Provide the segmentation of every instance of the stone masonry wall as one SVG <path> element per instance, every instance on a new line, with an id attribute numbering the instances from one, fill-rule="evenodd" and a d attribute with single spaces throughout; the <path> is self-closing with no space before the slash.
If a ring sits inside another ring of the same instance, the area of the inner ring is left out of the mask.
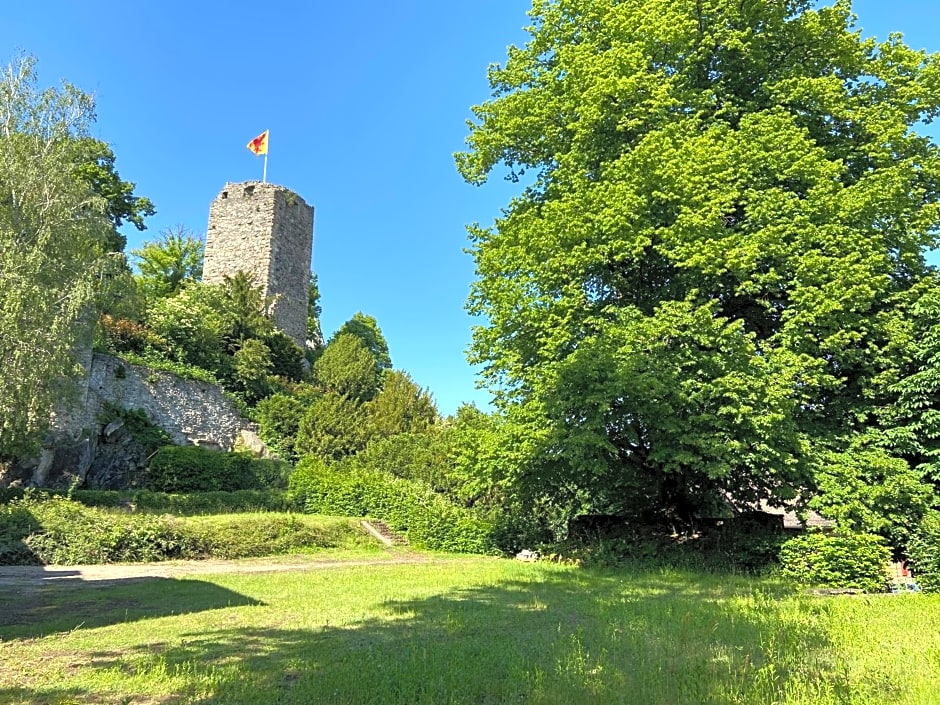
<path id="1" fill-rule="evenodd" d="M 133 365 L 113 356 L 95 353 L 87 382 L 88 392 L 83 411 L 86 421 L 96 418 L 105 402 L 128 409 L 142 409 L 154 424 L 166 431 L 176 445 L 200 445 L 214 447 L 227 451 L 231 450 L 240 431 L 252 425 L 243 418 L 233 402 L 226 397 L 218 386 L 200 381 L 184 379 L 170 373 Z"/>
<path id="2" fill-rule="evenodd" d="M 41 456 L 24 467 L 29 484 L 44 487 L 68 486 L 77 479 L 81 486 L 106 489 L 117 489 L 133 485 L 139 473 L 146 468 L 148 458 L 142 457 L 118 422 L 103 424 L 100 418 L 107 404 L 131 410 L 143 410 L 152 423 L 164 430 L 176 445 L 195 445 L 229 451 L 243 432 L 255 430 L 254 424 L 241 416 L 237 408 L 216 385 L 180 378 L 170 373 L 133 365 L 113 356 L 95 353 L 87 361 L 85 378 L 79 381 L 78 397 L 55 414 L 52 432 L 44 445 Z"/>
<path id="3" fill-rule="evenodd" d="M 308 290 L 313 238 L 314 209 L 296 194 L 283 186 L 259 182 L 227 183 L 211 205 L 206 240 L 203 280 L 207 283 L 220 283 L 226 275 L 231 276 L 240 271 L 250 274 L 266 296 L 275 297 L 274 318 L 276 326 L 303 347 L 306 341 Z"/>

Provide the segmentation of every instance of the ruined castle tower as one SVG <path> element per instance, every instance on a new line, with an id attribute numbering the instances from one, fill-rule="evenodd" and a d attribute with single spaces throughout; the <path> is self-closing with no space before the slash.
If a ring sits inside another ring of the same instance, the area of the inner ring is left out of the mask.
<path id="1" fill-rule="evenodd" d="M 206 238 L 203 281 L 207 283 L 221 283 L 224 277 L 243 271 L 252 277 L 255 285 L 261 287 L 265 296 L 275 297 L 274 318 L 276 326 L 303 347 L 306 341 L 308 291 L 313 238 L 314 208 L 285 186 L 252 181 L 241 183 L 228 183 L 211 204 Z"/>

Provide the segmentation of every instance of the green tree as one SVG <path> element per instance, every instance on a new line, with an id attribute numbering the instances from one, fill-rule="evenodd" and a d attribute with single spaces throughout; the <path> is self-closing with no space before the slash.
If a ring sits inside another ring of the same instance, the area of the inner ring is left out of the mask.
<path id="1" fill-rule="evenodd" d="M 304 366 L 304 352 L 291 337 L 276 329 L 260 338 L 270 351 L 272 366 L 271 374 L 296 382 L 300 381 L 307 375 Z"/>
<path id="2" fill-rule="evenodd" d="M 882 434 L 880 445 L 905 459 L 925 477 L 940 487 L 940 276 L 934 275 L 909 293 L 909 311 L 894 335 L 895 344 L 901 349 L 902 362 L 896 378 L 888 380 L 886 400 L 879 412 L 878 427 Z"/>
<path id="3" fill-rule="evenodd" d="M 307 340 L 309 345 L 316 349 L 322 348 L 324 341 L 321 327 L 320 318 L 322 311 L 320 303 L 320 296 L 317 275 L 311 272 L 308 290 Z"/>
<path id="4" fill-rule="evenodd" d="M 164 341 L 164 353 L 171 359 L 202 368 L 223 376 L 227 375 L 230 365 L 226 355 L 228 336 L 232 328 L 227 305 L 226 293 L 223 286 L 192 282 L 180 290 L 176 295 L 158 299 L 150 306 L 146 322 L 156 335 Z"/>
<path id="5" fill-rule="evenodd" d="M 531 429 L 540 470 L 524 479 L 552 494 L 576 489 L 595 512 L 650 509 L 682 519 L 724 495 L 743 503 L 810 493 L 829 452 L 845 452 L 870 421 L 879 378 L 896 364 L 890 344 L 897 297 L 925 276 L 924 249 L 936 245 L 940 211 L 940 152 L 913 128 L 940 113 L 939 59 L 906 47 L 897 35 L 880 44 L 855 32 L 849 1 L 817 9 L 811 0 L 730 3 L 725 0 L 630 2 L 611 0 L 535 0 L 530 41 L 489 73 L 494 98 L 474 109 L 467 150 L 456 158 L 468 182 L 482 184 L 499 162 L 529 184 L 491 228 L 469 228 L 478 275 L 468 308 L 488 322 L 475 330 L 471 353 L 504 409 L 511 409 Z"/>
<path id="6" fill-rule="evenodd" d="M 112 231 L 106 243 L 106 252 L 123 252 L 126 245 L 126 237 L 117 230 L 127 221 L 140 231 L 146 229 L 143 219 L 156 213 L 153 204 L 149 198 L 139 196 L 134 193 L 135 183 L 121 180 L 115 166 L 115 155 L 107 143 L 86 136 L 74 141 L 76 153 L 77 175 L 89 185 L 93 192 L 105 199 L 105 213 L 112 226 Z"/>
<path id="7" fill-rule="evenodd" d="M 377 375 L 392 367 L 388 346 L 375 318 L 358 311 L 351 319 L 343 324 L 334 334 L 331 341 L 344 334 L 352 334 L 359 338 L 376 359 L 377 367 Z"/>
<path id="8" fill-rule="evenodd" d="M 168 296 L 177 293 L 186 281 L 201 281 L 203 263 L 204 241 L 180 225 L 161 232 L 159 240 L 145 242 L 142 247 L 131 251 L 136 267 L 139 272 L 138 280 L 147 296 L 152 299 Z"/>
<path id="9" fill-rule="evenodd" d="M 272 333 L 274 329 L 271 313 L 273 298 L 265 296 L 261 288 L 255 285 L 251 276 L 240 270 L 235 275 L 223 277 L 223 290 L 226 302 L 226 314 L 228 329 L 225 335 L 229 348 L 233 352 L 247 339 L 263 337 Z"/>
<path id="10" fill-rule="evenodd" d="M 273 393 L 270 379 L 273 366 L 270 349 L 259 339 L 250 339 L 245 341 L 233 356 L 233 373 L 238 389 L 244 396 L 246 401 L 250 404 L 255 404 L 261 399 Z"/>
<path id="11" fill-rule="evenodd" d="M 438 412 L 432 396 L 429 391 L 418 386 L 406 371 L 388 370 L 385 375 L 381 391 L 369 402 L 366 410 L 371 420 L 372 431 L 378 436 L 387 437 L 404 433 L 412 434 L 425 432 L 438 421 Z"/>
<path id="12" fill-rule="evenodd" d="M 261 400 L 256 407 L 260 435 L 266 444 L 273 447 L 285 460 L 294 461 L 298 458 L 294 446 L 300 423 L 310 402 L 316 400 L 320 395 L 309 396 L 305 399 L 292 394 L 276 393 Z"/>
<path id="13" fill-rule="evenodd" d="M 360 404 L 355 400 L 343 395 L 328 393 L 314 400 L 308 407 L 299 424 L 294 449 L 298 456 L 312 455 L 328 462 L 336 461 L 356 453 L 366 447 L 368 440 L 367 424 Z"/>
<path id="14" fill-rule="evenodd" d="M 75 142 L 85 138 L 94 117 L 94 99 L 66 82 L 59 88 L 38 89 L 33 57 L 22 57 L 3 67 L 0 79 L 0 458 L 28 449 L 48 422 L 55 402 L 68 390 L 70 377 L 77 371 L 78 344 L 89 332 L 94 318 L 90 310 L 100 281 L 107 278 L 108 263 L 104 255 L 112 228 L 107 215 L 107 202 L 82 176 L 75 160 Z"/>
<path id="15" fill-rule="evenodd" d="M 345 396 L 359 403 L 372 399 L 377 394 L 379 374 L 378 364 L 374 355 L 358 336 L 348 333 L 342 333 L 334 336 L 314 365 L 313 374 L 315 379 L 326 391 Z"/>

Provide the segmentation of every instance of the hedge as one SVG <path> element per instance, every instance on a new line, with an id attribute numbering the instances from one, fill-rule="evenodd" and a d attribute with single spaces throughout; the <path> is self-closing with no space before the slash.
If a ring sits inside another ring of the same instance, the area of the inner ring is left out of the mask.
<path id="1" fill-rule="evenodd" d="M 455 505 L 422 483 L 403 479 L 387 473 L 340 465 L 328 466 L 317 458 L 306 457 L 297 467 L 291 477 L 288 495 L 291 503 L 309 513 L 372 517 L 384 520 L 393 530 L 406 532 L 410 543 L 416 547 L 460 553 L 489 553 L 495 550 L 492 524 L 480 518 L 468 509 Z"/>
<path id="2" fill-rule="evenodd" d="M 192 446 L 165 446 L 155 453 L 149 464 L 148 489 L 164 492 L 196 492 L 231 491 L 258 489 L 267 486 L 282 486 L 289 470 L 289 465 L 282 461 L 255 458 L 249 453 L 225 453 Z"/>
<path id="3" fill-rule="evenodd" d="M 816 532 L 801 535 L 785 542 L 782 547 L 779 556 L 784 576 L 801 584 L 832 588 L 855 589 L 871 592 L 881 592 L 885 590 L 887 577 L 886 570 L 891 554 L 882 537 L 863 533 L 840 533 L 832 534 Z"/>

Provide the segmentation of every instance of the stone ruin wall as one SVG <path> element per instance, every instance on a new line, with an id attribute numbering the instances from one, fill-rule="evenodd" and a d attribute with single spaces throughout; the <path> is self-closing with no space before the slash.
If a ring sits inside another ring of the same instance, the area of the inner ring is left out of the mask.
<path id="1" fill-rule="evenodd" d="M 283 186 L 259 182 L 227 183 L 211 205 L 206 240 L 203 281 L 207 283 L 221 283 L 224 277 L 243 271 L 253 277 L 255 285 L 261 287 L 265 296 L 275 298 L 274 317 L 276 326 L 304 348 L 306 341 L 307 312 L 313 235 L 314 209 L 296 194 Z"/>
<path id="2" fill-rule="evenodd" d="M 233 402 L 215 385 L 199 381 L 184 379 L 170 373 L 129 364 L 119 358 L 90 351 L 85 360 L 85 376 L 79 381 L 77 396 L 56 413 L 51 433 L 38 458 L 31 459 L 19 468 L 20 480 L 25 484 L 42 487 L 68 487 L 73 480 L 79 480 L 82 487 L 97 489 L 120 489 L 133 486 L 149 462 L 120 422 L 104 423 L 101 415 L 109 405 L 126 409 L 144 411 L 151 422 L 165 431 L 175 445 L 194 445 L 229 451 L 238 443 L 255 438 L 256 426 L 242 416 Z"/>

